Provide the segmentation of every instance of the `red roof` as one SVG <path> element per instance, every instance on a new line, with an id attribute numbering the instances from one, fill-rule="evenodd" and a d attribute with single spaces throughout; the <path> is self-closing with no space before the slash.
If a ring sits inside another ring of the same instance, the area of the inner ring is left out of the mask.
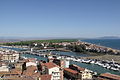
<path id="1" fill-rule="evenodd" d="M 39 74 L 41 73 L 37 72 L 37 70 L 38 72 L 37 67 L 33 66 L 29 66 L 29 68 L 28 66 L 26 70 L 24 70 L 23 75 L 30 76 L 36 76 L 34 77 L 39 76 L 41 75 Z"/>
<path id="2" fill-rule="evenodd" d="M 105 73 L 100 75 L 100 76 L 106 77 L 117 80 L 120 80 L 120 76 L 118 75 L 116 75 L 108 73 Z"/>
<path id="3" fill-rule="evenodd" d="M 30 62 L 34 61 L 33 62 L 37 60 L 34 58 L 28 58 L 29 63 Z"/>
<path id="4" fill-rule="evenodd" d="M 84 68 L 83 68 L 74 64 L 73 65 L 75 68 L 76 66 L 78 70 L 83 71 L 86 69 Z"/>
<path id="5" fill-rule="evenodd" d="M 57 65 L 52 62 L 47 62 L 49 63 L 44 63 L 45 66 L 50 69 L 50 68 L 57 67 L 59 67 Z"/>
<path id="6" fill-rule="evenodd" d="M 100 78 L 102 77 L 97 77 L 98 80 L 108 80 L 110 79 Z"/>
<path id="7" fill-rule="evenodd" d="M 77 74 L 78 72 L 69 68 L 64 68 L 64 70 L 74 74 Z"/>
<path id="8" fill-rule="evenodd" d="M 41 75 L 40 78 L 42 80 L 51 80 L 51 75 L 45 74 L 47 75 Z"/>
<path id="9" fill-rule="evenodd" d="M 11 73 L 22 74 L 22 70 L 20 69 L 13 69 L 12 68 Z"/>

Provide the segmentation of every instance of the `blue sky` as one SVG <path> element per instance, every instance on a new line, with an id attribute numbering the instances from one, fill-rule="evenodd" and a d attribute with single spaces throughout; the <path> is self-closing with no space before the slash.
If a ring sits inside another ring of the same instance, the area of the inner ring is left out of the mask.
<path id="1" fill-rule="evenodd" d="M 111 36 L 119 36 L 120 34 L 120 0 L 0 0 L 0 36 L 7 36 L 12 37 L 10 36 L 23 37 L 92 37 Z"/>

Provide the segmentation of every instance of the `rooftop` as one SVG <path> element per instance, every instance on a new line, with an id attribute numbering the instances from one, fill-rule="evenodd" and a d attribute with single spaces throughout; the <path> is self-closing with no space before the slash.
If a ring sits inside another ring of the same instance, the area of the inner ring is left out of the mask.
<path id="1" fill-rule="evenodd" d="M 69 68 L 64 68 L 64 70 L 74 74 L 77 74 L 78 72 Z"/>
<path id="2" fill-rule="evenodd" d="M 99 76 L 101 76 L 113 79 L 118 80 L 120 80 L 120 76 L 119 75 L 115 75 L 110 73 L 104 73 Z"/>
<path id="3" fill-rule="evenodd" d="M 39 74 L 38 70 L 36 66 L 31 66 L 27 67 L 27 68 L 23 73 L 23 75 L 30 76 L 34 76 L 35 77 L 40 76 L 40 72 Z"/>
<path id="4" fill-rule="evenodd" d="M 74 64 L 73 65 L 75 68 L 76 66 L 78 70 L 83 71 L 86 69 L 84 68 L 83 68 Z"/>
<path id="5" fill-rule="evenodd" d="M 40 78 L 42 80 L 51 80 L 51 75 L 45 74 L 47 75 L 41 75 Z"/>
<path id="6" fill-rule="evenodd" d="M 7 80 L 36 80 L 32 77 L 28 76 L 24 76 L 20 77 L 21 76 L 17 76 L 13 75 L 15 76 L 6 76 L 2 79 Z"/>
<path id="7" fill-rule="evenodd" d="M 12 68 L 11 73 L 18 74 L 22 74 L 22 70 L 20 69 L 13 69 Z"/>
<path id="8" fill-rule="evenodd" d="M 49 63 L 44 63 L 45 66 L 50 69 L 50 68 L 57 67 L 59 67 L 57 65 L 52 62 L 47 62 Z"/>

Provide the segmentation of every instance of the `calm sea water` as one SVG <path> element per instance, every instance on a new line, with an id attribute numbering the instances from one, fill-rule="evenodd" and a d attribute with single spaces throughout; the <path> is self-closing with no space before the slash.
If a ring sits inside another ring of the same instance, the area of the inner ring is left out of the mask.
<path id="1" fill-rule="evenodd" d="M 86 39 L 84 40 L 80 40 L 82 41 L 95 44 L 108 47 L 115 49 L 119 49 L 120 51 L 120 39 Z"/>
<path id="2" fill-rule="evenodd" d="M 80 53 L 70 52 L 66 52 L 58 51 L 54 51 L 51 53 L 57 53 L 59 55 L 63 55 L 72 56 L 79 57 L 77 56 L 83 57 L 87 57 L 92 55 Z"/>

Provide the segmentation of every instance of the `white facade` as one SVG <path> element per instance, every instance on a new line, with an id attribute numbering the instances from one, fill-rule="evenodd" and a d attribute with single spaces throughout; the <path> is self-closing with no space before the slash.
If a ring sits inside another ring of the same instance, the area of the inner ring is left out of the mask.
<path id="1" fill-rule="evenodd" d="M 65 64 L 64 68 L 69 68 L 70 62 L 69 60 L 65 60 Z"/>
<path id="2" fill-rule="evenodd" d="M 19 54 L 13 54 L 14 58 L 14 61 L 18 61 L 20 56 Z"/>
<path id="3" fill-rule="evenodd" d="M 4 60 L 10 61 L 11 62 L 15 62 L 19 60 L 19 54 L 18 53 L 15 53 L 11 54 L 3 54 L 1 59 Z"/>
<path id="4" fill-rule="evenodd" d="M 82 80 L 88 79 L 89 80 L 93 79 L 92 78 L 92 75 L 90 70 L 86 69 L 83 71 L 82 72 Z"/>
<path id="5" fill-rule="evenodd" d="M 0 72 L 4 71 L 6 72 L 10 71 L 9 70 L 8 66 L 4 65 L 3 64 L 0 68 Z"/>
<path id="6" fill-rule="evenodd" d="M 51 74 L 52 76 L 51 80 L 60 80 L 61 76 L 60 74 L 60 70 L 59 67 L 54 67 L 49 69 L 48 70 L 48 74 Z"/>
<path id="7" fill-rule="evenodd" d="M 37 66 L 37 63 L 33 62 L 27 62 L 26 65 L 26 67 L 31 66 Z"/>

